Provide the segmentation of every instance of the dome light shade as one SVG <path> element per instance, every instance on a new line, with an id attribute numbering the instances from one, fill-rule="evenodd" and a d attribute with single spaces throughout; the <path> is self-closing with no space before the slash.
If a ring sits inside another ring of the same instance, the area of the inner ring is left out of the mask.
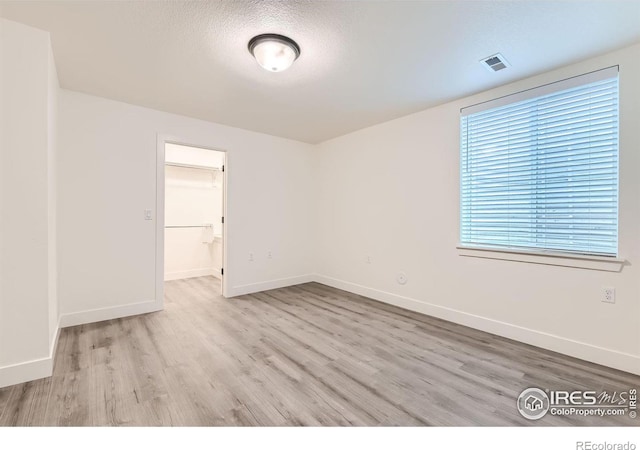
<path id="1" fill-rule="evenodd" d="M 248 48 L 250 52 L 261 66 L 265 69 L 272 72 L 280 72 L 285 70 L 290 67 L 300 54 L 300 49 L 296 42 L 284 36 L 275 34 L 263 34 L 253 37 L 248 44 Z"/>

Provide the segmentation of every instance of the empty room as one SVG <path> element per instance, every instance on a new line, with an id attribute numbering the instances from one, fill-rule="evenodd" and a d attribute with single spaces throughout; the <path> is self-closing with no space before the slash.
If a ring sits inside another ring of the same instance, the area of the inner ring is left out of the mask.
<path id="1" fill-rule="evenodd" d="M 0 436 L 15 429 L 71 434 L 74 427 L 126 427 L 221 431 L 272 429 L 282 446 L 298 426 L 322 440 L 348 427 L 360 445 L 392 446 L 403 429 L 424 440 L 440 429 L 449 446 L 481 448 L 483 428 L 524 448 L 630 449 L 640 444 L 637 391 L 640 386 L 640 0 L 569 1 L 0 1 Z M 370 426 L 389 433 L 376 438 Z"/>

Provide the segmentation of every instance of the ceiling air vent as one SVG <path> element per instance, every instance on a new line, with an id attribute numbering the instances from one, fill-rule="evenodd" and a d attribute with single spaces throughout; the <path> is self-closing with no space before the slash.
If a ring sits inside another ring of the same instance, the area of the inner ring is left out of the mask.
<path id="1" fill-rule="evenodd" d="M 510 66 L 510 65 L 503 56 L 499 53 L 488 57 L 481 60 L 482 65 L 487 68 L 488 71 L 496 72 L 506 68 Z"/>

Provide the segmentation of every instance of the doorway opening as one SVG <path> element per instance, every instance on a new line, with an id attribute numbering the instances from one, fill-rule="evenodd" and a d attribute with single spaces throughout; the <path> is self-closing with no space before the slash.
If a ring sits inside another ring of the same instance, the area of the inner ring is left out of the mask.
<path id="1" fill-rule="evenodd" d="M 226 250 L 225 227 L 226 197 L 226 152 L 213 149 L 194 146 L 166 140 L 158 141 L 158 263 L 157 272 L 159 295 L 164 296 L 164 282 L 202 277 L 199 282 L 205 282 L 214 292 L 225 295 L 224 271 Z"/>

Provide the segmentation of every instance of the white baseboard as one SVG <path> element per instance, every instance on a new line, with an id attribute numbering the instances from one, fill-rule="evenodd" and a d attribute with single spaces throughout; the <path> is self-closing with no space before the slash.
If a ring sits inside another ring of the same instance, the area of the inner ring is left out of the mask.
<path id="1" fill-rule="evenodd" d="M 51 376 L 53 369 L 53 358 L 49 355 L 48 357 L 42 358 L 2 367 L 0 369 L 0 388 L 30 381 Z"/>
<path id="2" fill-rule="evenodd" d="M 57 327 L 50 343 L 49 354 L 47 357 L 28 361 L 7 366 L 0 367 L 0 388 L 26 382 L 48 377 L 52 375 L 53 371 L 54 358 L 57 346 L 60 330 L 60 322 L 58 321 Z"/>
<path id="3" fill-rule="evenodd" d="M 45 357 L 2 367 L 0 367 L 0 388 L 51 376 L 53 372 L 54 360 L 61 328 L 119 318 L 162 310 L 162 305 L 155 301 L 143 302 L 113 307 L 90 310 L 60 315 L 53 339 L 50 344 L 49 355 Z"/>
<path id="4" fill-rule="evenodd" d="M 437 305 L 348 282 L 317 274 L 312 277 L 313 281 L 349 292 L 367 297 L 406 309 L 507 338 L 598 364 L 628 372 L 640 375 L 640 357 L 633 355 L 569 339 L 559 336 L 460 311 Z"/>
<path id="5" fill-rule="evenodd" d="M 311 282 L 316 282 L 393 305 L 514 340 L 613 368 L 640 375 L 640 357 L 569 339 L 559 336 L 515 325 L 406 297 L 318 274 L 309 274 L 300 276 L 237 286 L 230 289 L 229 297 L 232 297 Z M 11 385 L 51 376 L 53 369 L 53 360 L 55 353 L 60 329 L 66 327 L 142 314 L 162 310 L 162 303 L 154 301 L 146 301 L 137 303 L 65 314 L 61 315 L 48 357 L 33 360 L 0 368 L 0 388 Z"/>
<path id="6" fill-rule="evenodd" d="M 143 314 L 162 310 L 162 304 L 154 300 L 112 307 L 103 308 L 72 313 L 62 314 L 60 318 L 60 327 L 64 328 L 67 327 L 85 324 L 126 317 L 134 315 Z"/>
<path id="7" fill-rule="evenodd" d="M 315 281 L 315 275 L 309 274 L 295 277 L 280 279 L 257 283 L 243 285 L 232 287 L 227 297 L 232 297 L 249 294 L 274 289 L 296 285 Z"/>
<path id="8" fill-rule="evenodd" d="M 174 280 L 205 276 L 216 276 L 216 269 L 212 268 L 199 268 L 197 269 L 193 269 L 181 271 L 177 271 L 165 273 L 164 278 L 165 281 L 169 281 Z M 219 269 L 217 272 L 219 278 Z"/>

